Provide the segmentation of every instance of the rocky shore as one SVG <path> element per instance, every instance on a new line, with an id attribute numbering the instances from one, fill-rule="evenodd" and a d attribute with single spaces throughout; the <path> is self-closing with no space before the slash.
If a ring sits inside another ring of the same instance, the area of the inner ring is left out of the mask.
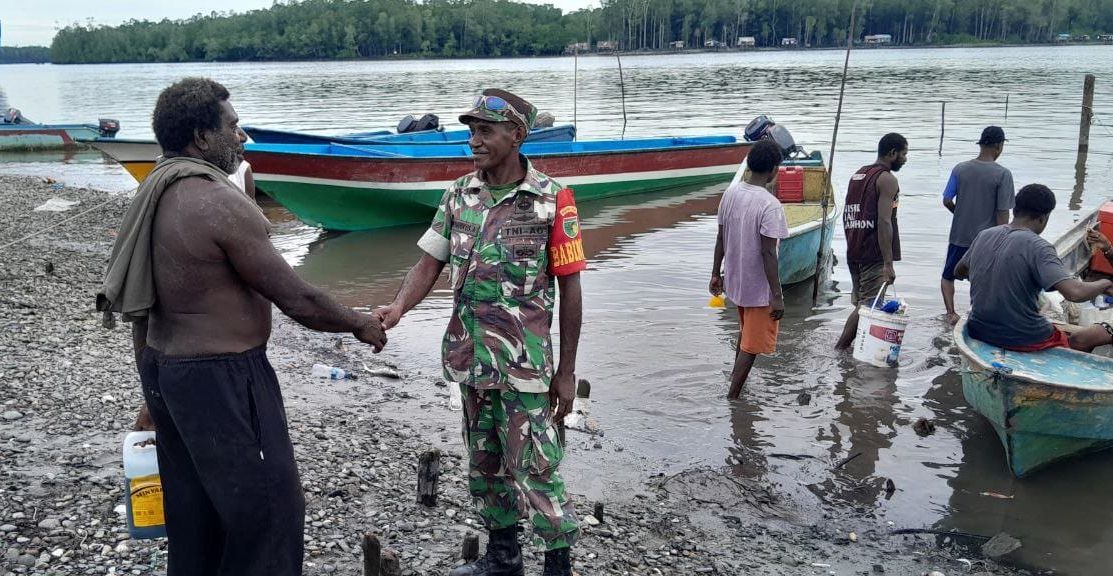
<path id="1" fill-rule="evenodd" d="M 57 188 L 33 178 L 0 176 L 0 397 L 0 574 L 165 574 L 165 541 L 130 540 L 122 513 L 123 485 L 120 444 L 132 423 L 141 397 L 126 324 L 107 330 L 92 307 L 115 231 L 130 197 L 81 189 Z M 306 496 L 306 574 L 362 574 L 361 535 L 377 533 L 385 546 L 397 552 L 404 575 L 444 574 L 458 562 L 462 537 L 478 529 L 478 519 L 466 491 L 466 461 L 453 414 L 448 412 L 434 377 L 399 373 L 388 352 L 377 356 L 349 336 L 313 333 L 276 314 L 275 331 L 269 350 L 285 394 L 291 430 Z M 774 487 L 732 477 L 718 470 L 696 469 L 665 477 L 645 475 L 643 484 L 613 488 L 630 496 L 605 503 L 601 520 L 592 515 L 595 503 L 578 497 L 578 512 L 585 518 L 583 538 L 573 553 L 579 574 L 734 574 L 773 575 L 822 574 L 1031 574 L 937 546 L 935 537 L 893 536 L 875 519 L 829 512 L 816 522 L 800 521 L 782 507 Z M 428 508 L 416 503 L 417 456 L 434 446 L 443 452 L 438 506 Z M 368 368 L 358 380 L 324 381 L 309 376 L 313 362 Z M 606 440 L 570 432 L 569 460 Z M 81 203 L 65 212 L 32 211 L 53 196 Z M 529 547 L 527 574 L 540 574 L 540 555 Z M 71 221 L 31 239 L 7 244 L 66 219 Z M 596 472 L 604 485 L 609 472 L 604 462 Z"/>

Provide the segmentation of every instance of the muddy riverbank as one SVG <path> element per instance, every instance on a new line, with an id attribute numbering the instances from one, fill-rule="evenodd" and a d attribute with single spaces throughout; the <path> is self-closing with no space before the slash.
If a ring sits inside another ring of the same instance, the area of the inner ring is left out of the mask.
<path id="1" fill-rule="evenodd" d="M 0 574 L 164 574 L 165 542 L 129 540 L 118 506 L 123 502 L 119 443 L 131 426 L 140 397 L 126 325 L 105 330 L 92 305 L 115 230 L 130 196 L 51 186 L 36 178 L 0 176 L 0 247 L 105 202 L 102 207 L 42 235 L 0 250 L 0 543 Z M 366 531 L 379 533 L 387 546 L 398 551 L 406 574 L 443 574 L 455 563 L 463 535 L 476 529 L 478 519 L 466 493 L 466 461 L 457 429 L 458 414 L 446 409 L 447 391 L 438 385 L 437 360 L 430 357 L 426 371 L 337 382 L 312 379 L 308 374 L 314 362 L 375 370 L 382 374 L 399 371 L 389 352 L 376 356 L 349 336 L 312 333 L 277 315 L 269 353 L 284 389 L 292 435 L 306 495 L 306 574 L 359 574 L 359 538 Z M 981 559 L 966 549 L 938 548 L 943 536 L 890 536 L 892 527 L 864 509 L 857 513 L 834 507 L 808 511 L 796 510 L 775 482 L 731 476 L 729 469 L 694 467 L 662 474 L 649 462 L 642 472 L 616 474 L 607 455 L 623 451 L 607 437 L 570 432 L 566 467 L 592 489 L 571 485 L 580 515 L 587 517 L 598 499 L 606 506 L 603 522 L 588 518 L 574 559 L 579 574 L 931 574 L 1030 574 Z M 432 509 L 415 503 L 417 455 L 433 446 L 443 450 L 440 502 Z M 52 196 L 81 202 L 67 212 L 33 212 Z M 530 552 L 531 573 L 540 573 L 540 555 Z M 609 478 L 643 478 L 619 487 Z"/>

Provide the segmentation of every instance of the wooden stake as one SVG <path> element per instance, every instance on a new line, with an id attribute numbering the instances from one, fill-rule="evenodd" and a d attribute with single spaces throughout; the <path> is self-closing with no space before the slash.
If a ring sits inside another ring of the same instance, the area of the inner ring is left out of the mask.
<path id="1" fill-rule="evenodd" d="M 364 569 L 363 572 L 364 576 L 381 576 L 381 544 L 376 535 L 369 533 L 365 533 L 361 543 L 361 547 L 363 554 Z"/>
<path id="2" fill-rule="evenodd" d="M 593 516 L 601 523 L 605 522 L 604 521 L 604 504 L 601 502 L 597 502 L 594 506 Z"/>
<path id="3" fill-rule="evenodd" d="M 625 103 L 625 99 L 624 78 L 620 55 L 616 51 L 616 56 L 620 78 L 620 86 L 622 103 L 623 125 L 621 139 L 624 139 L 625 132 L 627 124 L 627 117 Z"/>
<path id="4" fill-rule="evenodd" d="M 461 558 L 466 562 L 472 562 L 478 559 L 479 555 L 479 535 L 473 532 L 470 532 L 465 535 L 462 545 L 461 552 Z"/>
<path id="5" fill-rule="evenodd" d="M 395 551 L 389 549 L 382 552 L 381 571 L 382 576 L 401 576 L 402 572 L 400 566 L 400 562 Z"/>
<path id="6" fill-rule="evenodd" d="M 822 190 L 821 210 L 822 215 L 819 246 L 816 257 L 815 273 L 812 294 L 812 308 L 817 305 L 822 262 L 824 255 L 825 239 L 827 232 L 827 220 L 830 192 L 834 193 L 831 184 L 831 177 L 834 165 L 837 138 L 844 98 L 849 61 L 855 35 L 855 21 L 857 2 L 853 2 L 850 23 L 847 34 L 847 46 L 836 114 L 833 131 L 830 151 L 827 161 L 827 169 Z"/>
<path id="7" fill-rule="evenodd" d="M 1093 98 L 1095 83 L 1095 76 L 1091 74 L 1086 74 L 1084 82 L 1084 87 L 1078 143 L 1078 161 L 1076 165 L 1085 163 L 1088 152 L 1089 132 L 1093 116 Z"/>
<path id="8" fill-rule="evenodd" d="M 1004 117 L 1006 124 L 1007 122 L 1008 117 L 1009 99 L 1009 94 L 1006 94 L 1005 111 Z"/>
<path id="9" fill-rule="evenodd" d="M 419 458 L 418 471 L 417 502 L 425 506 L 431 507 L 436 506 L 440 467 L 439 463 L 441 454 L 437 448 L 423 452 Z"/>
<path id="10" fill-rule="evenodd" d="M 941 157 L 943 147 L 945 127 L 945 112 L 946 102 L 942 102 L 941 117 L 941 128 L 939 144 L 939 149 L 938 153 Z"/>

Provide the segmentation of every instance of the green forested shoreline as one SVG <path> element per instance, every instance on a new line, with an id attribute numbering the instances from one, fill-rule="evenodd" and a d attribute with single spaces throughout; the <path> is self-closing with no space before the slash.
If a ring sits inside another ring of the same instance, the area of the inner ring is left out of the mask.
<path id="1" fill-rule="evenodd" d="M 758 47 L 779 45 L 781 37 L 795 37 L 802 46 L 827 47 L 845 44 L 852 0 L 603 0 L 603 7 L 564 14 L 556 7 L 500 0 L 277 0 L 271 8 L 241 13 L 198 15 L 185 21 L 130 21 L 120 26 L 72 25 L 57 32 L 49 53 L 53 63 L 149 62 L 332 59 L 396 57 L 488 57 L 562 54 L 570 43 L 612 41 L 622 50 L 660 50 L 679 40 L 694 48 L 713 40 L 731 46 L 739 36 L 754 36 Z M 1058 33 L 1094 35 L 1113 32 L 1113 0 L 858 0 L 859 14 L 856 34 L 891 34 L 893 44 L 921 46 L 975 43 L 1037 43 L 1054 41 Z"/>
<path id="2" fill-rule="evenodd" d="M 49 47 L 37 46 L 27 46 L 23 47 L 4 47 L 0 48 L 0 64 L 11 63 L 46 63 L 51 61 L 51 55 Z"/>

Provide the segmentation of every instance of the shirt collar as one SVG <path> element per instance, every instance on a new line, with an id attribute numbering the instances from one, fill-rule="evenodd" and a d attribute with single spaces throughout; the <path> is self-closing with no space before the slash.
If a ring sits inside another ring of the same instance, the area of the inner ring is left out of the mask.
<path id="1" fill-rule="evenodd" d="M 537 171 L 533 166 L 531 161 L 523 155 L 519 154 L 519 161 L 523 163 L 526 170 L 526 174 L 523 180 L 513 192 L 526 192 L 537 196 L 541 196 L 548 185 L 549 181 L 548 177 Z M 475 171 L 470 174 L 465 186 L 468 191 L 474 193 L 487 186 L 485 182 L 479 177 L 479 171 Z M 508 193 L 508 197 L 514 195 Z"/>

